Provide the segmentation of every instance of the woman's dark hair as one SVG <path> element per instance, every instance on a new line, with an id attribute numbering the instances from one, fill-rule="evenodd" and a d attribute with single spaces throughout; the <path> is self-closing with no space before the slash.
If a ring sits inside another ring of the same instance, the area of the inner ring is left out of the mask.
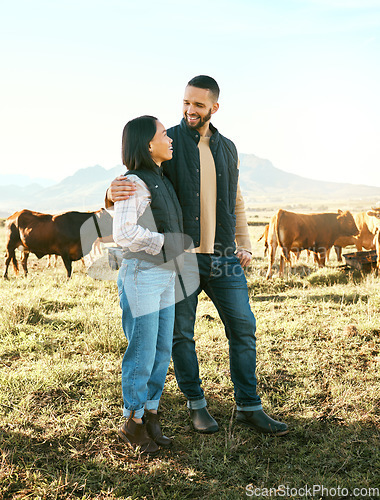
<path id="1" fill-rule="evenodd" d="M 122 163 L 130 170 L 147 169 L 151 170 L 157 167 L 156 163 L 153 161 L 149 151 L 149 143 L 153 138 L 156 132 L 157 124 L 157 118 L 148 115 L 144 115 L 136 118 L 130 121 L 125 125 L 122 136 Z"/>

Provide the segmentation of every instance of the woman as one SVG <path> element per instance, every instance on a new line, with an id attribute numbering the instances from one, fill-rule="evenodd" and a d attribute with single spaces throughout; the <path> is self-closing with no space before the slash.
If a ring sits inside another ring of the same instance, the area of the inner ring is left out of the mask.
<path id="1" fill-rule="evenodd" d="M 123 248 L 123 259 L 118 278 L 118 288 L 122 313 L 122 325 L 128 344 L 122 363 L 122 387 L 124 406 L 123 414 L 127 419 L 117 434 L 134 449 L 139 448 L 142 453 L 156 454 L 160 446 L 169 447 L 172 440 L 162 435 L 157 412 L 171 356 L 174 316 L 175 257 L 183 251 L 181 234 L 183 230 L 181 209 L 172 185 L 162 172 L 161 163 L 172 158 L 172 139 L 168 137 L 162 123 L 152 116 L 142 116 L 127 123 L 123 131 L 122 146 L 122 162 L 128 169 L 127 175 L 136 185 L 136 193 L 127 200 L 116 202 L 114 208 L 113 236 L 115 242 Z"/>

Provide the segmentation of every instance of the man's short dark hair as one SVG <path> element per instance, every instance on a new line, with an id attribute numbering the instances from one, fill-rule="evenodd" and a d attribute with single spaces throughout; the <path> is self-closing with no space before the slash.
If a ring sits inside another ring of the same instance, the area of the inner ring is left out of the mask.
<path id="1" fill-rule="evenodd" d="M 216 102 L 217 102 L 219 97 L 220 91 L 219 87 L 216 81 L 211 77 L 204 75 L 200 75 L 193 78 L 189 81 L 187 85 L 203 89 L 207 89 L 208 90 L 213 94 L 215 101 Z"/>

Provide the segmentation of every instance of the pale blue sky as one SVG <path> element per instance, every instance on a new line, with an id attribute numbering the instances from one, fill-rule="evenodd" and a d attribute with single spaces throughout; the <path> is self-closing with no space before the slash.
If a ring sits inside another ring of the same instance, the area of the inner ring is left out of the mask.
<path id="1" fill-rule="evenodd" d="M 240 152 L 269 159 L 277 168 L 316 179 L 380 185 L 380 0 L 237 0 L 233 1 L 125 0 L 15 0 L 0 3 L 0 67 L 1 71 L 0 158 L 0 173 L 22 174 L 59 180 L 81 168 L 99 164 L 108 169 L 120 163 L 121 129 L 129 119 L 145 113 L 156 114 L 167 127 L 180 122 L 183 93 L 186 82 L 196 74 L 208 74 L 216 78 L 221 88 L 220 108 L 212 121 L 222 133 L 234 140 Z"/>

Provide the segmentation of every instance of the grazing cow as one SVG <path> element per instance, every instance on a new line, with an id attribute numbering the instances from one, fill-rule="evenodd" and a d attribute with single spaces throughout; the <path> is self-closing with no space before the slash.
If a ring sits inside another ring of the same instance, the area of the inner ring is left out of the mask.
<path id="1" fill-rule="evenodd" d="M 312 251 L 316 261 L 321 268 L 325 265 L 326 252 L 331 248 L 339 236 L 347 236 L 359 234 L 353 216 L 349 211 L 334 213 L 302 214 L 287 211 L 280 209 L 274 217 L 270 225 L 268 237 L 268 243 L 271 250 L 268 256 L 268 270 L 266 276 L 268 280 L 272 274 L 272 267 L 274 262 L 275 248 L 273 253 L 272 245 L 281 247 L 282 253 L 280 259 L 280 276 L 283 276 L 285 260 L 290 264 L 290 251 L 298 255 L 304 249 Z"/>
<path id="2" fill-rule="evenodd" d="M 267 255 L 268 249 L 270 253 L 268 258 L 271 263 L 271 268 L 275 260 L 275 257 L 278 245 L 277 236 L 275 228 L 276 218 L 277 220 L 277 213 L 271 217 L 270 223 L 265 226 L 264 232 L 258 240 L 259 241 L 264 238 L 264 256 Z M 301 250 L 297 249 L 291 249 L 290 253 L 294 258 L 295 261 L 299 261 Z M 310 255 L 310 252 L 307 248 L 308 259 Z M 267 272 L 267 279 L 271 277 L 271 272 L 269 276 Z"/>
<path id="3" fill-rule="evenodd" d="M 366 250 L 374 250 L 376 247 L 374 240 L 375 234 L 379 225 L 373 215 L 370 215 L 370 211 L 365 212 L 360 212 L 354 215 L 354 219 L 359 232 L 358 236 L 349 236 L 339 237 L 334 243 L 334 247 L 338 261 L 342 261 L 342 248 L 351 245 L 355 245 L 357 250 L 358 251 L 362 251 L 363 247 Z M 373 209 L 371 213 L 378 213 L 380 209 Z"/>
<path id="4" fill-rule="evenodd" d="M 368 217 L 371 219 L 371 223 L 375 228 L 375 232 L 373 240 L 373 244 L 376 250 L 377 258 L 377 268 L 379 272 L 380 270 L 380 208 L 373 208 L 372 210 L 367 212 Z"/>
<path id="5" fill-rule="evenodd" d="M 19 271 L 15 254 L 15 249 L 20 247 L 23 251 L 22 264 L 25 275 L 27 275 L 27 262 L 30 251 L 39 258 L 50 254 L 61 255 L 69 278 L 72 272 L 72 262 L 80 259 L 90 251 L 93 243 L 98 237 L 111 235 L 112 231 L 112 216 L 103 208 L 94 212 L 79 212 L 73 211 L 55 215 L 45 214 L 24 209 L 15 213 L 6 220 L 6 256 L 4 278 L 8 278 L 8 268 L 11 260 L 16 273 Z"/>

